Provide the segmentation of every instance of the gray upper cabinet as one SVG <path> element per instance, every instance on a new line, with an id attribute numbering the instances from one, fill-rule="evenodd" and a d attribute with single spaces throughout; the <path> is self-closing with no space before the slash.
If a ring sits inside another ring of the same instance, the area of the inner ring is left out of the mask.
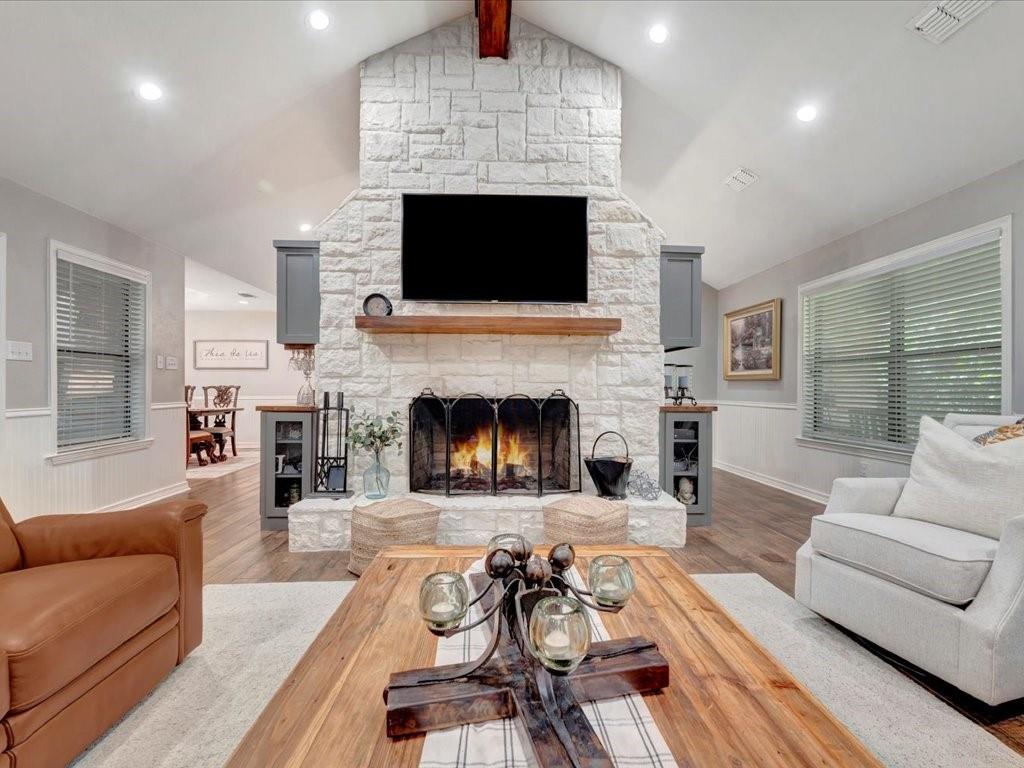
<path id="1" fill-rule="evenodd" d="M 319 340 L 320 312 L 319 259 L 319 241 L 274 240 L 274 246 L 277 250 L 277 342 L 281 344 L 317 344 Z"/>
<path id="2" fill-rule="evenodd" d="M 664 245 L 661 252 L 660 289 L 661 317 L 661 341 L 666 350 L 697 347 L 701 344 L 701 257 L 705 250 L 703 246 L 676 246 Z"/>

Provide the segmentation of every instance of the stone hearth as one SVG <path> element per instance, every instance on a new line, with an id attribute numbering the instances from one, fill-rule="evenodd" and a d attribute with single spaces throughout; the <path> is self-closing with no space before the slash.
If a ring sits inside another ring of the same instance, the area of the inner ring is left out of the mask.
<path id="1" fill-rule="evenodd" d="M 411 497 L 424 500 L 441 508 L 438 543 L 454 545 L 483 545 L 496 533 L 519 532 L 537 544 L 544 541 L 542 507 L 572 494 L 554 494 L 539 498 L 535 496 L 477 496 L 447 497 L 423 494 L 406 494 Z M 350 550 L 351 511 L 354 506 L 373 503 L 362 495 L 346 499 L 308 498 L 292 506 L 289 511 L 289 551 Z M 629 508 L 629 538 L 632 543 L 682 548 L 686 538 L 686 507 L 664 492 L 656 502 L 630 497 L 627 501 Z"/>

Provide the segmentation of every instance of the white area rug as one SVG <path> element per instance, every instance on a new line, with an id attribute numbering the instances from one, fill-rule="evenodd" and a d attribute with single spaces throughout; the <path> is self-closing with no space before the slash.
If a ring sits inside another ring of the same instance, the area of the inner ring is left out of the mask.
<path id="1" fill-rule="evenodd" d="M 230 584 L 204 587 L 204 642 L 143 701 L 127 714 L 124 719 L 72 764 L 79 768 L 219 768 L 224 762 L 356 582 Z"/>
<path id="2" fill-rule="evenodd" d="M 211 479 L 225 476 L 259 463 L 260 453 L 239 452 L 237 457 L 231 456 L 229 449 L 227 461 L 211 463 L 204 467 L 197 464 L 193 455 L 186 469 L 186 480 Z"/>
<path id="3" fill-rule="evenodd" d="M 978 725 L 964 717 L 757 574 L 712 574 L 694 576 L 697 581 L 876 755 L 885 765 L 897 768 L 1021 768 L 1024 759 Z"/>
<path id="4" fill-rule="evenodd" d="M 325 582 L 321 583 L 210 585 L 204 591 L 206 625 L 203 644 L 148 697 L 75 763 L 76 768 L 220 768 L 350 588 L 355 582 Z M 896 768 L 1022 768 L 1024 760 L 980 727 L 959 714 L 760 577 L 752 574 L 696 575 L 698 581 L 887 765 Z"/>

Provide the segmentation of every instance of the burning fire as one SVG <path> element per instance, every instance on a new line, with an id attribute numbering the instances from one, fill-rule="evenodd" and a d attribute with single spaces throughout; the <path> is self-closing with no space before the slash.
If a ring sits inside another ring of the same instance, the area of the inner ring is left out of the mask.
<path id="1" fill-rule="evenodd" d="M 451 467 L 453 472 L 460 470 L 465 474 L 472 476 L 480 476 L 489 472 L 491 463 L 492 439 L 491 428 L 480 427 L 475 434 L 466 439 L 453 442 L 451 456 Z M 519 433 L 515 431 L 501 430 L 499 434 L 498 459 L 499 474 L 513 476 L 527 472 L 532 465 L 531 451 L 523 442 Z"/>
<path id="2" fill-rule="evenodd" d="M 453 442 L 451 454 L 451 467 L 453 471 L 462 469 L 465 473 L 472 475 L 479 475 L 489 471 L 491 463 L 491 454 L 492 448 L 490 428 L 479 427 L 476 434 L 465 440 Z"/>
<path id="3" fill-rule="evenodd" d="M 529 450 L 520 444 L 520 436 L 518 432 L 503 430 L 500 434 L 498 460 L 499 458 L 499 467 L 503 473 L 507 473 L 510 467 L 520 467 L 523 472 L 531 463 Z"/>

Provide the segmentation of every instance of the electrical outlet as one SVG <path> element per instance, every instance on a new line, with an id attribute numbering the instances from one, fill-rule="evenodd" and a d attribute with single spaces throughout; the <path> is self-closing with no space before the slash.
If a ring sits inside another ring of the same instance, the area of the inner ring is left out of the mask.
<path id="1" fill-rule="evenodd" d="M 163 370 L 165 366 L 165 359 L 163 355 L 157 354 L 156 357 L 156 368 L 159 370 Z"/>
<path id="2" fill-rule="evenodd" d="M 33 346 L 31 342 L 8 341 L 7 361 L 31 362 L 33 359 Z"/>
<path id="3" fill-rule="evenodd" d="M 178 370 L 178 358 L 174 356 L 166 356 L 166 370 Z"/>

